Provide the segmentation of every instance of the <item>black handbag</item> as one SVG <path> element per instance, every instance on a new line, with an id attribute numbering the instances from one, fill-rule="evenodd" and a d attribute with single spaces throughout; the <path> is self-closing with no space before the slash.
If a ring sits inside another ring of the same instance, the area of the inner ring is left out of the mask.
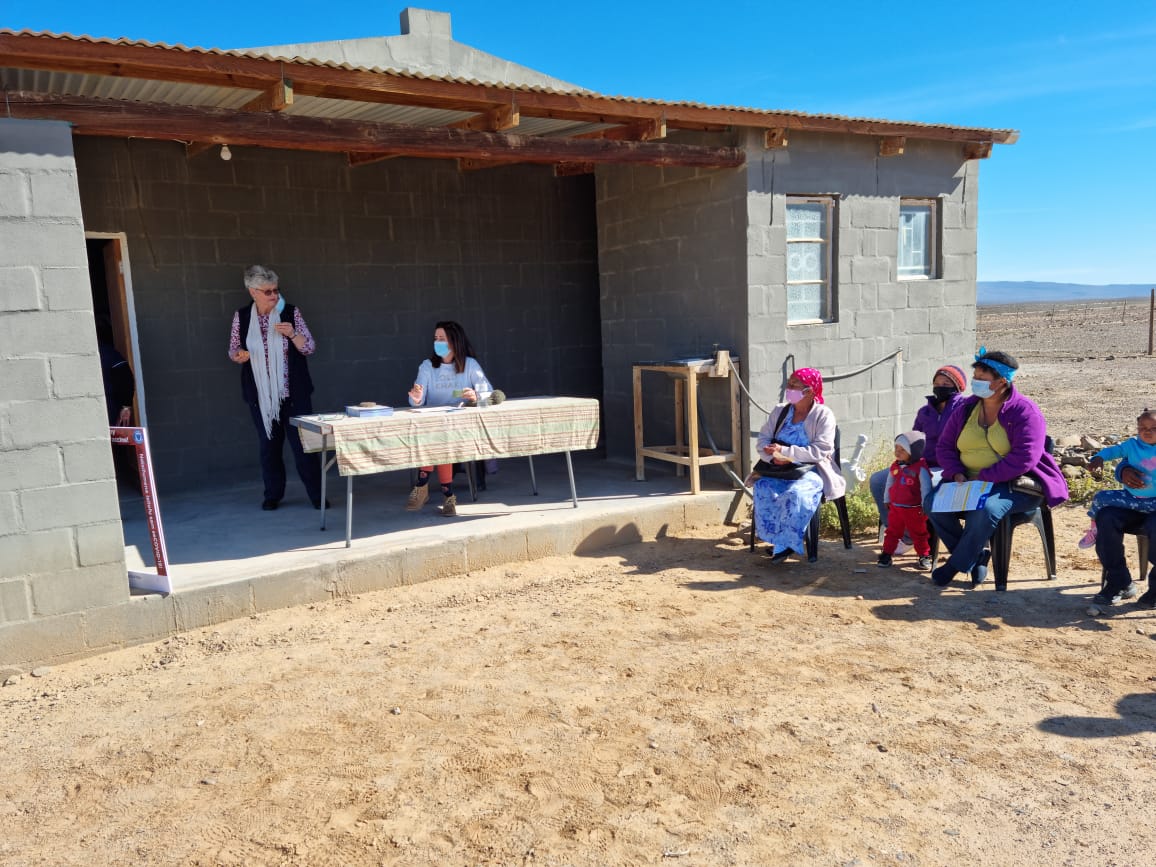
<path id="1" fill-rule="evenodd" d="M 759 459 L 752 471 L 760 477 L 793 480 L 799 480 L 815 469 L 815 465 L 794 463 L 780 464 Z"/>
<path id="2" fill-rule="evenodd" d="M 754 466 L 752 471 L 760 477 L 793 480 L 801 479 L 816 468 L 814 464 L 796 463 L 777 463 L 760 459 Z M 787 415 L 791 410 L 786 408 L 780 415 L 772 435 L 776 434 L 785 421 Z M 772 442 L 782 445 L 790 445 L 773 437 Z"/>
<path id="3" fill-rule="evenodd" d="M 1014 479 L 1009 482 L 1009 488 L 1012 492 L 1040 496 L 1045 496 L 1042 484 L 1035 476 L 1028 474 L 1024 474 Z"/>

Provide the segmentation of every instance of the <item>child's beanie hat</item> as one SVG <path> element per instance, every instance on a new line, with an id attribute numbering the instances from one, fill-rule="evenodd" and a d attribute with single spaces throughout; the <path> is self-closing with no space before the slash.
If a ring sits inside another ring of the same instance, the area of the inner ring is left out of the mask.
<path id="1" fill-rule="evenodd" d="M 911 462 L 918 461 L 923 455 L 925 443 L 925 435 L 921 432 L 912 430 L 903 433 L 896 437 L 895 443 L 900 446 L 911 455 Z"/>

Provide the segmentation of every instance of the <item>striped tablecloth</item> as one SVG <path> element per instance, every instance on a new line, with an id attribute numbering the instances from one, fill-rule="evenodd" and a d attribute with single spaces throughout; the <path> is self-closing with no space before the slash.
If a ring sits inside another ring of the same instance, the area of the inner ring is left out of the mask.
<path id="1" fill-rule="evenodd" d="M 305 450 L 315 452 L 321 450 L 323 430 L 326 448 L 334 450 L 341 476 L 363 475 L 399 469 L 492 458 L 515 457 L 595 448 L 599 433 L 599 401 L 590 398 L 546 397 L 507 400 L 499 405 L 481 408 L 469 407 L 449 411 L 397 409 L 391 417 L 363 419 L 348 417 L 322 421 L 318 415 L 295 417 Z"/>

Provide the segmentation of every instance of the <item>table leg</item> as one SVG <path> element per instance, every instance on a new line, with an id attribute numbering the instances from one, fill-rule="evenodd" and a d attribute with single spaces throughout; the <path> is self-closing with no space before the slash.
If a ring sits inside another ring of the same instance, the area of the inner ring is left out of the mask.
<path id="1" fill-rule="evenodd" d="M 323 436 L 323 445 L 320 454 L 321 485 L 320 489 L 321 503 L 320 508 L 321 516 L 320 531 L 326 531 L 326 479 L 327 473 L 326 454 L 326 450 L 324 446 L 324 433 Z"/>
<path id="2" fill-rule="evenodd" d="M 351 547 L 353 500 L 352 483 L 353 475 L 347 477 L 347 483 L 346 508 L 347 512 L 346 523 L 346 538 L 345 547 Z"/>
<path id="3" fill-rule="evenodd" d="M 536 479 L 532 455 L 528 457 L 533 496 L 537 496 L 539 492 L 536 483 Z"/>
<path id="4" fill-rule="evenodd" d="M 636 481 L 645 481 L 644 458 L 642 454 L 643 444 L 643 420 L 641 390 L 641 384 L 642 370 L 636 366 L 633 370 L 634 433 L 636 461 Z"/>
<path id="5" fill-rule="evenodd" d="M 730 373 L 730 395 L 731 437 L 733 457 L 734 472 L 741 479 L 743 475 L 743 466 L 742 455 L 743 451 L 742 416 L 739 390 L 740 392 L 739 371 L 733 364 Z"/>
<path id="6" fill-rule="evenodd" d="M 570 485 L 573 507 L 577 508 L 578 506 L 574 476 L 570 451 L 568 450 L 564 452 L 569 476 Z"/>
<path id="7" fill-rule="evenodd" d="M 686 382 L 687 424 L 688 442 L 690 460 L 691 494 L 698 494 L 701 488 L 700 471 L 699 433 L 698 414 L 698 375 L 693 371 L 689 371 Z"/>
<path id="8" fill-rule="evenodd" d="M 676 377 L 674 384 L 674 414 L 676 454 L 681 457 L 686 438 L 686 386 L 682 377 Z M 676 464 L 676 477 L 681 477 L 686 472 L 686 468 L 681 464 Z M 691 373 L 689 378 L 693 380 L 695 374 Z"/>

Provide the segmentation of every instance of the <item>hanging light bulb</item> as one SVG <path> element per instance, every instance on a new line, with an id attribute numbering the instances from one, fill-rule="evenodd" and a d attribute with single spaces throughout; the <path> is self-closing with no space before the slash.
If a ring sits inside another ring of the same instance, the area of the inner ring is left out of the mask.
<path id="1" fill-rule="evenodd" d="M 225 161 L 231 160 L 232 156 L 231 152 L 227 144 L 222 144 L 220 151 L 220 158 Z"/>

